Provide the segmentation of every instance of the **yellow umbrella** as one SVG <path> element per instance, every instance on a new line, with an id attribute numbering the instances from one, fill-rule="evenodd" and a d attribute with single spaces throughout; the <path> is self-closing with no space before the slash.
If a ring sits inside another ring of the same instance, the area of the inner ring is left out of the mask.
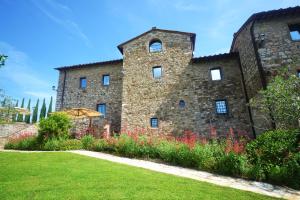
<path id="1" fill-rule="evenodd" d="M 83 118 L 88 118 L 90 119 L 90 123 L 89 126 L 91 126 L 92 118 L 93 117 L 98 117 L 104 115 L 102 114 L 101 113 L 94 110 L 89 109 L 85 108 L 70 108 L 72 109 L 68 109 L 61 111 L 57 112 L 60 113 L 64 113 L 71 117 L 72 118 L 78 119 Z"/>
<path id="2" fill-rule="evenodd" d="M 15 109 L 17 113 L 27 115 L 31 114 L 30 113 L 30 111 L 29 110 L 25 108 L 16 107 L 13 109 Z"/>

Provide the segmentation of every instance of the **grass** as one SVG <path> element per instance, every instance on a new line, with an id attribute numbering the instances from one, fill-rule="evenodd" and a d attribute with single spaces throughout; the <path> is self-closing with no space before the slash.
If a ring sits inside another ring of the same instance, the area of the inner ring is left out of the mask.
<path id="1" fill-rule="evenodd" d="M 178 199 L 182 200 L 203 199 L 207 200 L 222 199 L 253 199 L 257 200 L 264 199 L 276 199 L 249 192 L 228 188 L 218 186 L 206 183 L 150 171 L 143 169 L 115 163 L 65 152 L 31 153 L 0 152 L 0 199 L 31 199 L 97 199 L 138 199 Z"/>

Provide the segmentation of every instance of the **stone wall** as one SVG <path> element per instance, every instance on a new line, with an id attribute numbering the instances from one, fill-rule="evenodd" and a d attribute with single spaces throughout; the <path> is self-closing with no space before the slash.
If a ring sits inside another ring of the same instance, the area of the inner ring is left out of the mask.
<path id="1" fill-rule="evenodd" d="M 207 134 L 211 125 L 217 127 L 221 135 L 231 127 L 250 132 L 249 118 L 245 102 L 245 98 L 242 87 L 241 74 L 239 67 L 239 62 L 237 57 L 207 61 L 193 62 L 192 55 L 192 44 L 188 35 L 153 31 L 137 39 L 124 46 L 124 70 L 122 108 L 122 126 L 132 129 L 137 127 L 150 128 L 150 117 L 157 117 L 159 121 L 159 128 L 151 130 L 167 133 L 171 132 L 176 134 L 180 133 L 184 130 L 191 130 L 198 133 Z M 229 115 L 217 115 L 215 111 L 215 99 L 227 99 L 229 110 Z M 163 52 L 150 53 L 148 49 L 149 42 L 154 38 L 162 40 L 163 48 Z M 211 81 L 210 69 L 215 67 L 221 67 L 223 76 L 223 80 L 219 81 Z M 152 76 L 152 66 L 162 66 L 162 78 L 156 80 Z M 183 109 L 179 107 L 179 100 L 184 100 L 186 105 Z"/>
<path id="2" fill-rule="evenodd" d="M 104 103 L 106 104 L 106 118 L 100 117 L 98 119 L 94 119 L 94 122 L 98 124 L 103 124 L 102 121 L 108 121 L 112 126 L 112 131 L 120 131 L 121 113 L 122 89 L 122 61 L 118 64 L 96 65 L 73 69 L 66 70 L 66 74 L 64 94 L 63 93 L 63 89 L 64 75 L 65 71 L 60 71 L 59 81 L 57 95 L 57 99 L 56 110 L 60 110 L 69 108 L 82 107 L 94 110 L 98 109 L 97 108 L 97 104 Z M 102 75 L 106 74 L 110 74 L 110 82 L 109 86 L 102 86 Z M 81 77 L 86 77 L 87 81 L 87 88 L 82 90 L 79 86 Z M 63 105 L 62 102 L 62 95 L 63 97 Z"/>
<path id="3" fill-rule="evenodd" d="M 258 51 L 264 71 L 267 80 L 270 80 L 272 74 L 279 69 L 285 66 L 289 67 L 292 74 L 296 74 L 296 69 L 299 69 L 300 65 L 300 41 L 293 41 L 291 38 L 289 29 L 288 25 L 295 24 L 300 24 L 300 15 L 296 16 L 288 16 L 284 17 L 261 20 L 255 23 L 254 30 L 255 39 L 258 44 Z M 261 35 L 263 35 L 264 39 L 265 40 L 261 41 Z"/>
<path id="4" fill-rule="evenodd" d="M 233 51 L 239 52 L 245 81 L 246 89 L 250 99 L 259 97 L 257 93 L 262 87 L 262 78 L 260 77 L 259 68 L 255 54 L 256 52 L 259 57 L 259 62 L 261 62 L 263 79 L 268 83 L 277 70 L 285 66 L 289 67 L 291 74 L 296 74 L 296 72 L 299 68 L 300 64 L 300 41 L 292 41 L 291 38 L 288 25 L 296 23 L 300 23 L 300 17 L 291 16 L 281 17 L 275 17 L 256 21 L 253 25 L 253 34 L 254 38 L 251 37 L 251 27 L 253 22 L 249 23 L 238 35 L 234 42 L 232 50 Z M 257 110 L 251 107 L 252 116 L 255 130 L 257 134 L 263 132 L 271 127 L 270 118 L 269 114 L 265 113 L 261 113 Z M 257 52 L 254 46 L 255 43 L 257 50 Z"/>
<path id="5" fill-rule="evenodd" d="M 256 95 L 258 90 L 262 89 L 262 82 L 259 71 L 257 61 L 255 55 L 255 50 L 254 46 L 252 42 L 251 33 L 251 29 L 252 23 L 249 23 L 239 34 L 235 40 L 232 50 L 232 51 L 237 52 L 239 52 L 242 69 L 244 76 L 245 85 L 248 95 L 250 99 Z"/>
<path id="6" fill-rule="evenodd" d="M 29 124 L 17 122 L 16 123 L 6 124 L 0 124 L 0 137 L 8 137 L 12 135 L 18 134 L 27 133 L 37 134 L 37 128 L 35 124 Z"/>

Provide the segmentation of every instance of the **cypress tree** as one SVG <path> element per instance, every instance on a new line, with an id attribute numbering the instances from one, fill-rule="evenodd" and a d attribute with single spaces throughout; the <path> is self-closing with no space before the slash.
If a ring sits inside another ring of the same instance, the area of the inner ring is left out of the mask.
<path id="1" fill-rule="evenodd" d="M 47 117 L 49 116 L 49 115 L 52 111 L 52 101 L 53 99 L 51 95 L 51 98 L 50 103 L 48 108 Z"/>
<path id="2" fill-rule="evenodd" d="M 45 99 L 44 97 L 43 102 L 40 113 L 40 119 L 42 119 L 46 117 L 46 108 Z"/>
<path id="3" fill-rule="evenodd" d="M 32 119 L 32 123 L 36 123 L 38 118 L 38 111 L 39 103 L 39 99 L 38 99 L 35 107 L 34 107 Z"/>
<path id="4" fill-rule="evenodd" d="M 30 114 L 29 114 L 25 116 L 25 122 L 29 124 L 30 122 Z M 31 100 L 30 98 L 27 106 L 27 109 L 30 113 L 30 108 Z"/>
<path id="5" fill-rule="evenodd" d="M 19 113 L 17 118 L 17 122 L 23 122 L 23 114 L 21 114 Z M 24 108 L 24 98 L 22 99 L 21 108 Z"/>
<path id="6" fill-rule="evenodd" d="M 17 114 L 15 112 L 12 116 L 12 121 L 15 122 L 16 120 Z M 16 107 L 18 107 L 18 99 L 15 106 Z"/>

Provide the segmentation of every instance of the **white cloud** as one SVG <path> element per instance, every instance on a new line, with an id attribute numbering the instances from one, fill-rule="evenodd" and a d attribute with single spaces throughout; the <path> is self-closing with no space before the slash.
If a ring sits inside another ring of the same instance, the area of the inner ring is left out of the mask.
<path id="1" fill-rule="evenodd" d="M 51 20 L 61 26 L 72 35 L 77 37 L 81 39 L 85 44 L 86 46 L 91 47 L 92 45 L 89 39 L 84 33 L 76 22 L 70 19 L 69 15 L 72 13 L 72 10 L 67 6 L 59 3 L 53 0 L 42 1 L 32 0 L 32 1 L 37 8 Z"/>
<path id="2" fill-rule="evenodd" d="M 0 52 L 8 56 L 8 58 L 5 63 L 5 66 L 1 68 L 0 79 L 1 87 L 11 93 L 15 93 L 16 96 L 20 97 L 27 94 L 33 97 L 37 97 L 37 94 L 41 95 L 40 91 L 50 91 L 50 93 L 45 93 L 44 97 L 47 98 L 51 96 L 55 95 L 55 93 L 51 91 L 51 84 L 43 78 L 43 75 L 37 72 L 32 66 L 35 65 L 31 61 L 27 54 L 17 49 L 11 45 L 7 43 L 0 41 Z M 22 92 L 25 90 L 30 90 L 30 92 Z"/>
<path id="3" fill-rule="evenodd" d="M 6 78 L 12 81 L 21 86 L 25 83 L 27 84 L 25 85 L 31 85 L 48 86 L 49 84 L 38 76 L 34 71 L 34 70 L 29 67 L 29 62 L 30 62 L 28 57 L 27 54 L 14 48 L 14 47 L 7 43 L 3 42 L 0 41 L 0 51 L 4 53 L 4 54 L 8 56 L 8 59 L 6 60 L 6 64 L 1 70 L 1 76 Z"/>

